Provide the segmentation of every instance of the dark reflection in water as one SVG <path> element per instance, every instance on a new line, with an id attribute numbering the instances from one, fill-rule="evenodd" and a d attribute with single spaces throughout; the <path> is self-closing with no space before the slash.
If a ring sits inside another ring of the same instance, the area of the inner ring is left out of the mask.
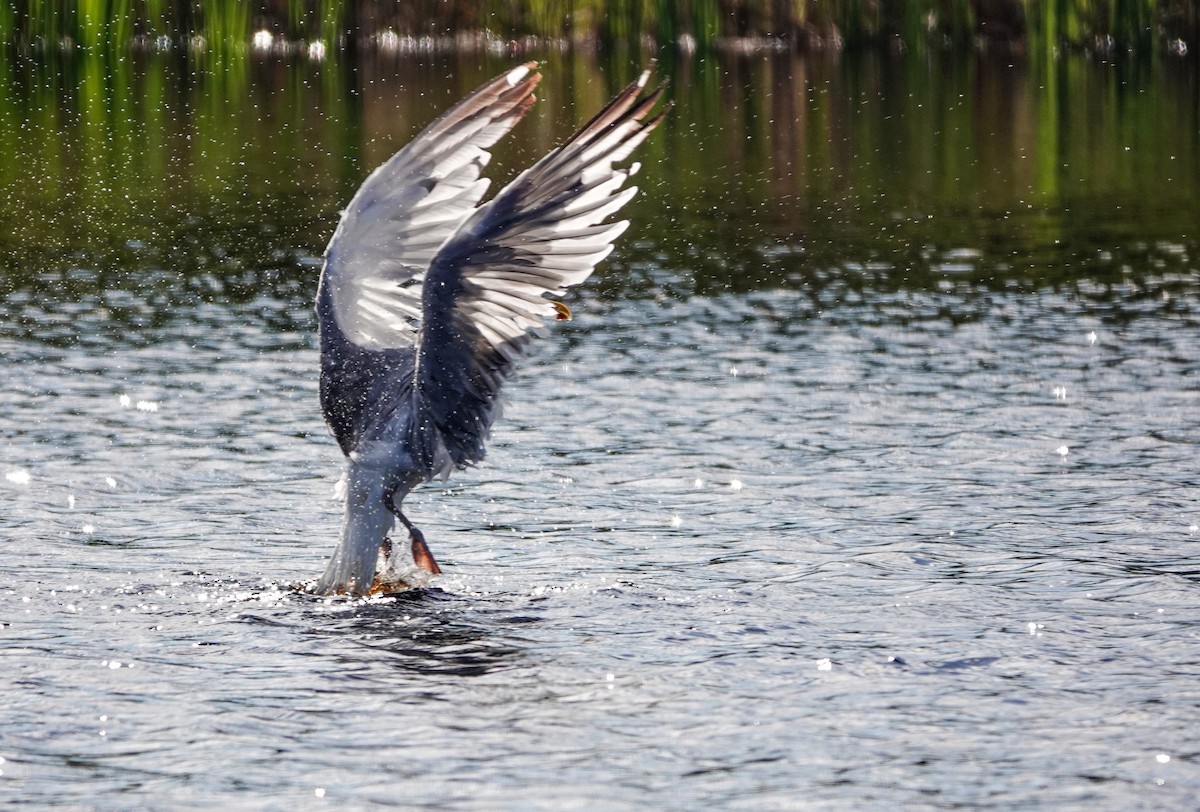
<path id="1" fill-rule="evenodd" d="M 349 618 L 333 623 L 315 614 L 304 619 L 314 633 L 335 636 L 354 642 L 354 647 L 346 647 L 339 656 L 351 663 L 352 652 L 357 652 L 355 659 L 383 663 L 399 670 L 421 675 L 448 678 L 469 678 L 516 667 L 520 662 L 521 650 L 506 633 L 508 627 L 537 621 L 529 616 L 512 616 L 507 611 L 493 609 L 475 599 L 465 599 L 434 588 L 389 596 L 386 603 L 369 603 L 356 607 Z"/>

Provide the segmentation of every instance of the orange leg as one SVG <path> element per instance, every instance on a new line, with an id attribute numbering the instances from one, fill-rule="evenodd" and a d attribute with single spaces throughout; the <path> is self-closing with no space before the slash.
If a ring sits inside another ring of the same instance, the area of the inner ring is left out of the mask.
<path id="1" fill-rule="evenodd" d="M 441 569 L 429 549 L 421 532 L 413 526 L 408 525 L 411 539 L 413 557 L 417 566 L 435 575 L 441 574 Z"/>
<path id="2" fill-rule="evenodd" d="M 400 521 L 406 527 L 410 534 L 412 552 L 414 561 L 417 566 L 435 575 L 441 574 L 441 570 L 426 543 L 423 535 L 408 519 L 400 510 L 394 499 L 394 491 L 390 490 L 385 494 L 384 500 L 389 509 Z"/>

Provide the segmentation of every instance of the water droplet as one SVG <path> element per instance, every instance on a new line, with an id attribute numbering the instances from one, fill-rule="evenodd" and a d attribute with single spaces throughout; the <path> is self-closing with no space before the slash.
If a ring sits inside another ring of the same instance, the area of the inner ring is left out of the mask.
<path id="1" fill-rule="evenodd" d="M 1159 753 L 1156 757 L 1156 761 L 1163 764 L 1168 763 L 1171 759 L 1170 755 L 1163 753 Z"/>
<path id="2" fill-rule="evenodd" d="M 20 469 L 7 472 L 5 476 L 7 481 L 20 485 L 28 485 L 31 480 L 31 476 L 27 470 Z"/>
<path id="3" fill-rule="evenodd" d="M 828 658 L 822 658 L 816 662 L 818 671 L 832 671 L 832 661 Z"/>

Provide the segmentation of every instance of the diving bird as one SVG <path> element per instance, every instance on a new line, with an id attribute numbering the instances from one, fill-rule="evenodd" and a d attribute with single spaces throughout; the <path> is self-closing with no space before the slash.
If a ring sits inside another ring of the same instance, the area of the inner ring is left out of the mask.
<path id="1" fill-rule="evenodd" d="M 500 390 L 546 320 L 568 318 L 567 306 L 550 298 L 587 279 L 629 222 L 607 222 L 638 190 L 626 184 L 639 165 L 620 166 L 662 120 L 668 106 L 656 110 L 664 88 L 646 90 L 651 70 L 645 71 L 574 135 L 521 174 L 487 202 L 481 202 L 490 181 L 482 177 L 491 147 L 530 111 L 541 75 L 531 61 L 483 85 L 435 120 L 365 180 L 343 213 L 327 249 L 316 300 L 320 339 L 320 399 L 325 419 L 346 458 L 344 523 L 337 546 L 315 589 L 316 593 L 362 595 L 386 586 L 385 573 L 410 550 L 415 570 L 427 577 L 441 572 L 423 536 L 401 510 L 404 497 L 420 484 L 481 461 L 488 432 L 497 415 Z M 397 519 L 408 533 L 410 545 L 397 552 L 389 538 Z"/>

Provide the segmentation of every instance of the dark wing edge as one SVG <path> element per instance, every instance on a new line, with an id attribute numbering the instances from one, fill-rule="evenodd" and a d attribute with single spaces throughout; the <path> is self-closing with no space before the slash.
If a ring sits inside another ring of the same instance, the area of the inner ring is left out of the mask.
<path id="1" fill-rule="evenodd" d="M 541 78 L 535 62 L 529 62 L 489 81 L 433 121 L 407 145 L 369 175 L 346 208 L 326 251 L 321 283 L 327 290 L 332 306 L 327 314 L 318 312 L 322 331 L 339 329 L 349 342 L 377 351 L 415 345 L 421 311 L 421 284 L 429 265 L 440 248 L 474 212 L 490 181 L 480 176 L 490 157 L 489 149 L 518 123 L 535 101 L 533 92 Z"/>
<path id="2" fill-rule="evenodd" d="M 416 397 L 422 422 L 436 429 L 442 446 L 428 463 L 444 474 L 484 458 L 484 442 L 499 410 L 499 390 L 545 320 L 561 316 L 566 308 L 548 298 L 586 280 L 613 248 L 614 241 L 628 227 L 628 221 L 603 222 L 636 195 L 637 186 L 623 187 L 640 166 L 635 163 L 623 169 L 613 165 L 628 158 L 662 120 L 670 105 L 653 112 L 665 88 L 645 91 L 652 67 L 628 86 L 576 134 L 514 180 L 491 201 L 481 206 L 434 258 L 423 287 L 422 326 L 417 346 Z"/>

